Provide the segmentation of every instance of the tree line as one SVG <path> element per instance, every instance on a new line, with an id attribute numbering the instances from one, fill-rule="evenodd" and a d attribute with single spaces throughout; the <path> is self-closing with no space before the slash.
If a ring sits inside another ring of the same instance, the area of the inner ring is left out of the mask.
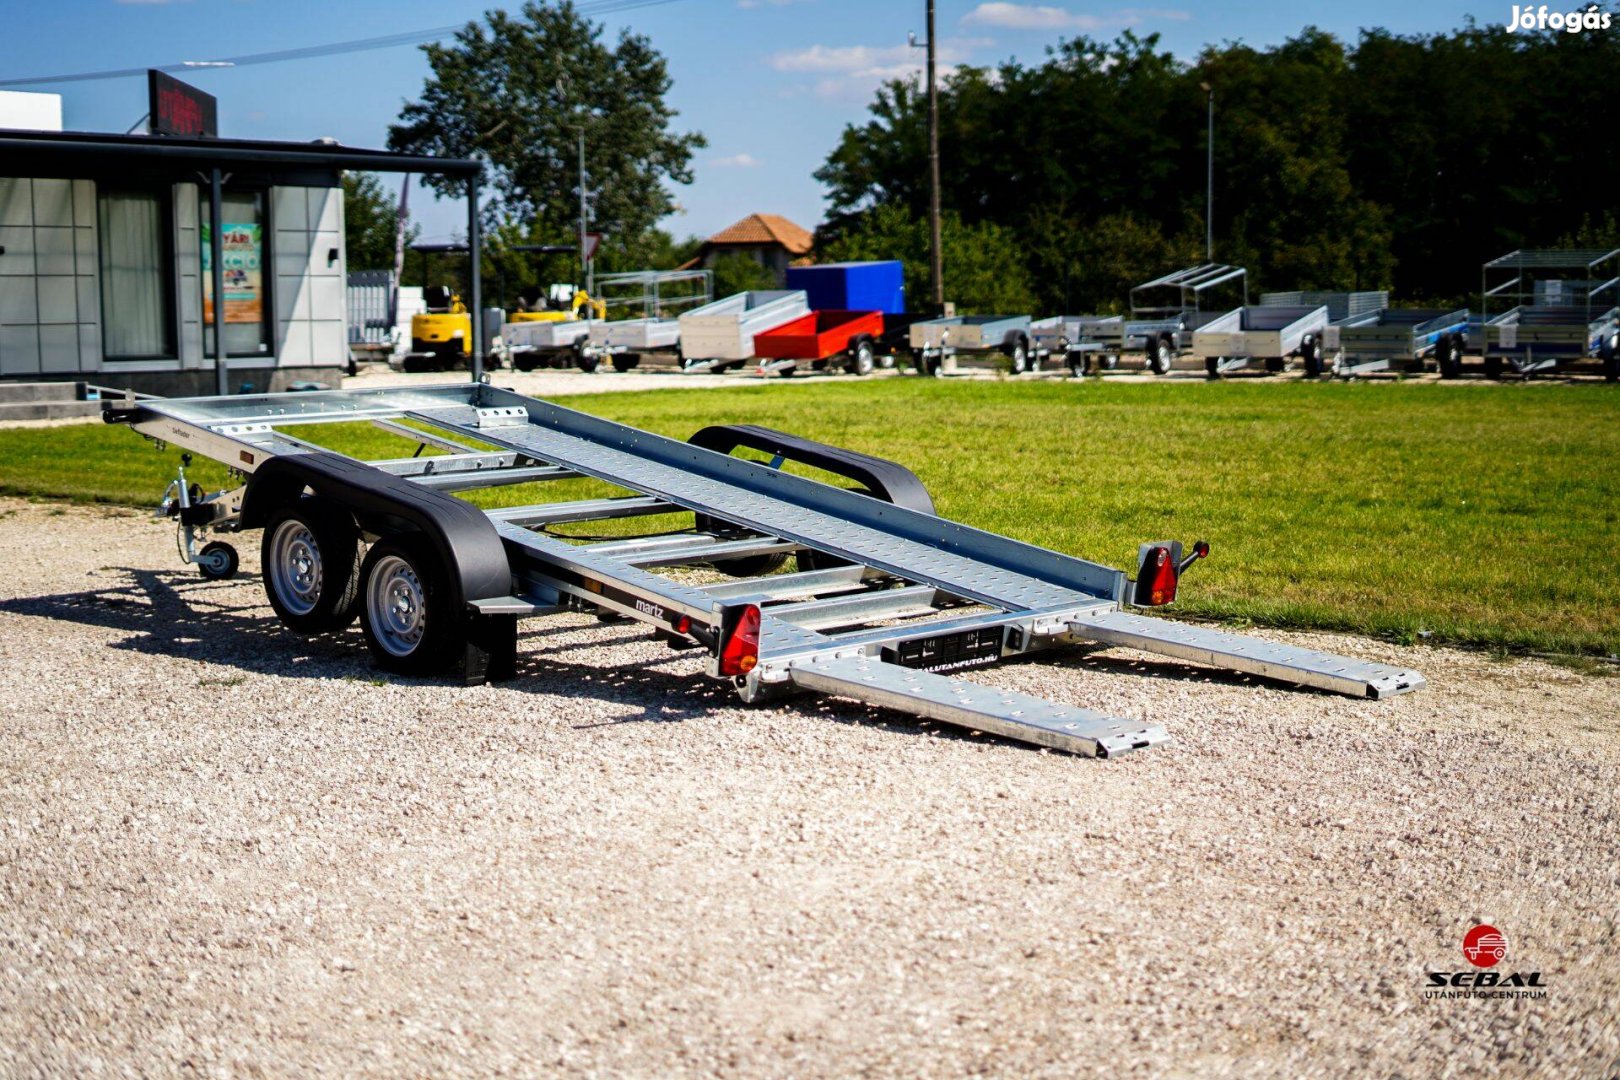
<path id="1" fill-rule="evenodd" d="M 1253 287 L 1275 289 L 1390 289 L 1401 303 L 1466 303 L 1478 293 L 1481 262 L 1518 247 L 1620 245 L 1620 133 L 1614 121 L 1620 32 L 1528 32 L 1470 25 L 1452 32 L 1414 37 L 1368 29 L 1351 45 L 1312 27 L 1270 49 L 1238 44 L 1207 47 L 1192 64 L 1180 62 L 1152 37 L 1125 34 L 1107 44 L 1084 36 L 1060 43 L 1041 64 L 958 69 L 940 86 L 942 202 L 946 212 L 947 295 L 970 308 L 986 305 L 1051 312 L 1118 309 L 1133 284 L 1205 258 L 1206 95 L 1214 96 L 1214 259 L 1248 267 Z M 927 208 L 926 99 L 916 83 L 892 82 L 879 90 L 866 123 L 849 126 L 817 175 L 830 191 L 833 212 L 818 234 L 822 247 L 837 252 L 870 248 L 873 237 L 914 233 Z M 1001 252 L 998 281 L 960 239 Z M 913 296 L 928 296 L 925 259 L 907 282 Z"/>
<path id="2" fill-rule="evenodd" d="M 1476 303 L 1481 262 L 1521 246 L 1620 246 L 1620 134 L 1614 122 L 1620 31 L 1513 30 L 1470 23 L 1454 31 L 1413 37 L 1366 29 L 1353 44 L 1312 27 L 1271 48 L 1225 43 L 1183 63 L 1151 36 L 1064 40 L 1039 63 L 958 68 L 940 84 L 946 295 L 966 311 L 1119 311 L 1133 285 L 1205 258 L 1206 106 L 1214 95 L 1213 258 L 1250 270 L 1251 293 L 1264 289 L 1389 289 L 1402 304 Z M 657 226 L 675 208 L 670 187 L 691 182 L 691 154 L 705 144 L 701 133 L 679 131 L 665 61 L 646 38 L 626 31 L 613 43 L 572 5 L 531 2 L 512 15 L 494 10 L 446 43 L 424 46 L 432 70 L 420 100 L 406 104 L 388 139 L 392 149 L 486 161 L 486 283 L 504 291 L 577 277 L 577 258 L 516 253 L 515 245 L 572 242 L 578 215 L 577 134 L 586 133 L 593 229 L 606 233 L 599 270 L 669 268 L 691 256 L 699 239 L 678 240 Z M 914 307 L 928 298 L 926 97 L 915 79 L 881 86 L 864 122 L 848 126 L 816 175 L 828 188 L 831 213 L 816 233 L 820 259 L 902 258 Z M 392 261 L 393 210 L 379 187 L 351 181 L 350 256 Z M 734 259 L 717 274 L 717 292 L 760 285 L 755 268 Z M 465 268 L 446 264 L 425 271 L 438 280 L 465 278 Z M 411 256 L 406 281 L 425 272 Z"/>

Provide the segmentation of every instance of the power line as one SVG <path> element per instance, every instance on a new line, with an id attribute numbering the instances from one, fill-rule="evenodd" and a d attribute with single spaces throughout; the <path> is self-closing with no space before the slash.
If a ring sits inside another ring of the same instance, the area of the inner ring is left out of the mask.
<path id="1" fill-rule="evenodd" d="M 419 44 L 448 37 L 462 30 L 467 23 L 326 44 L 200 61 L 185 61 L 140 67 L 0 80 L 0 87 L 88 81 L 144 76 L 150 68 L 169 73 L 251 66 Z M 677 2 L 673 0 L 587 0 L 575 6 L 581 15 L 593 16 L 613 14 Z"/>

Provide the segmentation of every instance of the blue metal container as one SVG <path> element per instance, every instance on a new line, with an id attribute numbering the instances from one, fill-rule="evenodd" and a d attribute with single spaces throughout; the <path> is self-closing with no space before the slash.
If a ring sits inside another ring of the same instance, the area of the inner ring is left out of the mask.
<path id="1" fill-rule="evenodd" d="M 787 268 L 786 288 L 805 291 L 811 310 L 879 311 L 888 314 L 900 314 L 906 311 L 903 278 L 903 264 L 897 260 L 886 261 L 833 263 Z"/>

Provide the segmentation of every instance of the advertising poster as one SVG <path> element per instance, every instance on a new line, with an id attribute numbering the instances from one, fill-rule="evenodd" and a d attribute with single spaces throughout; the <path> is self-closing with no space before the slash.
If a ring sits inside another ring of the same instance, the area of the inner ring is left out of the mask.
<path id="1" fill-rule="evenodd" d="M 259 323 L 263 321 L 262 258 L 262 236 L 260 223 L 225 223 L 223 237 L 224 314 L 226 323 Z M 210 223 L 204 222 L 201 227 L 202 267 L 204 303 L 204 321 L 211 322 L 214 317 L 213 308 L 212 245 Z"/>

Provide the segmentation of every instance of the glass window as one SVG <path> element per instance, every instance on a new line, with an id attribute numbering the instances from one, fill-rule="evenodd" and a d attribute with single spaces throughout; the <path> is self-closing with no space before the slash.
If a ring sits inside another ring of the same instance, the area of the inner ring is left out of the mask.
<path id="1" fill-rule="evenodd" d="M 167 209 L 161 196 L 151 192 L 103 192 L 98 196 L 99 254 L 104 355 L 108 360 L 174 357 L 175 353 L 173 331 L 173 274 Z"/>
<path id="2" fill-rule="evenodd" d="M 227 356 L 256 356 L 270 353 L 270 338 L 266 298 L 264 196 L 261 192 L 235 193 L 222 196 L 225 342 Z M 200 199 L 204 217 L 200 236 L 201 248 L 205 355 L 214 356 L 214 331 L 212 253 L 209 200 L 205 191 Z"/>

